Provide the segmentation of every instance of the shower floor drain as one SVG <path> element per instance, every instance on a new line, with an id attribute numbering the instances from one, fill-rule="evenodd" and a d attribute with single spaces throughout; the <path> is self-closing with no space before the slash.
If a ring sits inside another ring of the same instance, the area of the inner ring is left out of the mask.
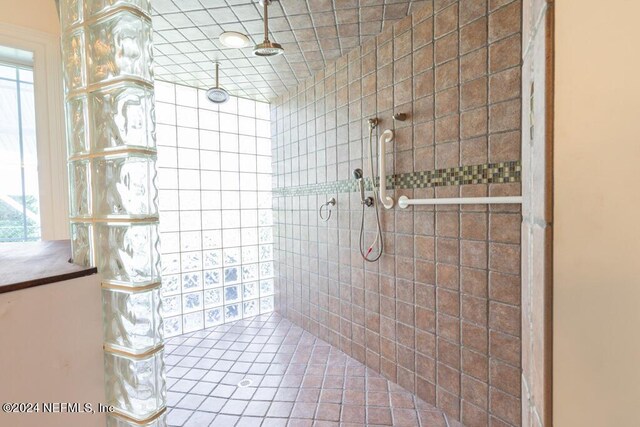
<path id="1" fill-rule="evenodd" d="M 252 385 L 252 380 L 250 379 L 243 379 L 238 383 L 238 387 L 242 388 L 246 388 Z"/>

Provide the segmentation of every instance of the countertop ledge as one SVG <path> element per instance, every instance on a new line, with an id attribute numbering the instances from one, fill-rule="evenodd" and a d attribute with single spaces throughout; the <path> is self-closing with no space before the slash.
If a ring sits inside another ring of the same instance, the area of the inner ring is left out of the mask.
<path id="1" fill-rule="evenodd" d="M 93 267 L 84 267 L 70 263 L 71 253 L 71 244 L 69 240 L 57 240 L 53 241 L 27 242 L 23 243 L 0 243 L 0 294 L 38 286 L 60 282 L 97 273 L 97 269 Z"/>

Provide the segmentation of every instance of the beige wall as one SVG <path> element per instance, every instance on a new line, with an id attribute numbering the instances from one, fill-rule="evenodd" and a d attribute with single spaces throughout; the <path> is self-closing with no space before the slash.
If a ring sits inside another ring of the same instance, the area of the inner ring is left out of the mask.
<path id="1" fill-rule="evenodd" d="M 640 379 L 640 195 L 638 165 L 640 158 L 640 80 L 638 76 L 640 61 L 638 54 L 640 3 L 636 0 L 616 0 L 605 5 L 599 0 L 566 0 L 557 2 L 556 87 L 554 292 L 554 423 L 556 427 L 589 426 L 635 426 L 639 423 Z"/>
<path id="2" fill-rule="evenodd" d="M 99 403 L 105 403 L 102 339 L 102 318 L 100 278 L 97 274 L 8 293 L 0 294 L 0 403 L 11 402 L 49 402 L 90 403 L 95 411 Z M 41 406 L 39 413 L 21 414 L 8 414 L 0 412 L 0 426 L 42 427 L 89 427 L 105 425 L 105 414 L 82 414 L 44 413 Z"/>
<path id="3" fill-rule="evenodd" d="M 54 0 L 0 0 L 0 22 L 30 28 L 39 31 L 58 35 L 60 32 L 58 17 Z"/>

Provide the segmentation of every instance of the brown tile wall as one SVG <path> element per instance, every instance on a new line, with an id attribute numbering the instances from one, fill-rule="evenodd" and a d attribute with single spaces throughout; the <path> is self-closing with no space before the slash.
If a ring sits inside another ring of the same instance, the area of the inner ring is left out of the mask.
<path id="1" fill-rule="evenodd" d="M 453 206 L 380 209 L 386 251 L 378 263 L 365 263 L 360 256 L 358 246 L 361 212 L 359 194 L 340 194 L 276 197 L 274 201 L 278 274 L 276 308 L 280 313 L 463 422 L 467 426 L 520 426 L 521 418 L 520 206 Z M 330 182 L 351 177 L 352 169 L 363 166 L 363 144 L 368 135 L 366 118 L 381 118 L 380 131 L 395 126 L 396 141 L 387 147 L 390 174 L 481 163 L 520 160 L 521 134 L 521 0 L 434 0 L 295 88 L 272 103 L 274 188 Z M 391 191 L 391 196 L 430 197 L 520 195 L 520 184 L 488 184 Z M 322 222 L 318 216 L 318 206 L 333 196 L 338 201 L 330 222 Z M 375 217 L 372 208 L 365 213 L 366 239 L 370 239 L 375 231 Z M 408 121 L 395 123 L 390 119 L 394 111 L 408 113 Z"/>
<path id="2" fill-rule="evenodd" d="M 522 277 L 522 343 L 523 351 L 522 394 L 523 398 L 522 413 L 523 426 L 530 427 L 552 426 L 551 362 L 552 340 L 552 283 L 553 195 L 552 166 L 553 140 L 553 2 L 544 0 L 524 0 L 523 7 L 523 171 Z"/>

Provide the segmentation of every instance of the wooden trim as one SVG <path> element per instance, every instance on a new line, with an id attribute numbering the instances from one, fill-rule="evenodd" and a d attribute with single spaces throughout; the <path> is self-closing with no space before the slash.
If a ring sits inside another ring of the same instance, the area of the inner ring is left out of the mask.
<path id="1" fill-rule="evenodd" d="M 544 331 L 544 384 L 545 394 L 543 422 L 545 426 L 549 427 L 553 426 L 553 258 L 554 226 L 553 228 L 554 198 L 554 118 L 555 114 L 554 105 L 555 81 L 555 5 L 553 0 L 548 0 L 545 22 L 546 37 L 545 42 L 545 80 L 546 84 L 545 91 L 545 149 L 546 163 L 545 180 L 547 184 L 546 193 L 546 215 L 548 223 L 548 240 L 545 245 L 544 300 L 544 314 L 545 318 Z"/>

